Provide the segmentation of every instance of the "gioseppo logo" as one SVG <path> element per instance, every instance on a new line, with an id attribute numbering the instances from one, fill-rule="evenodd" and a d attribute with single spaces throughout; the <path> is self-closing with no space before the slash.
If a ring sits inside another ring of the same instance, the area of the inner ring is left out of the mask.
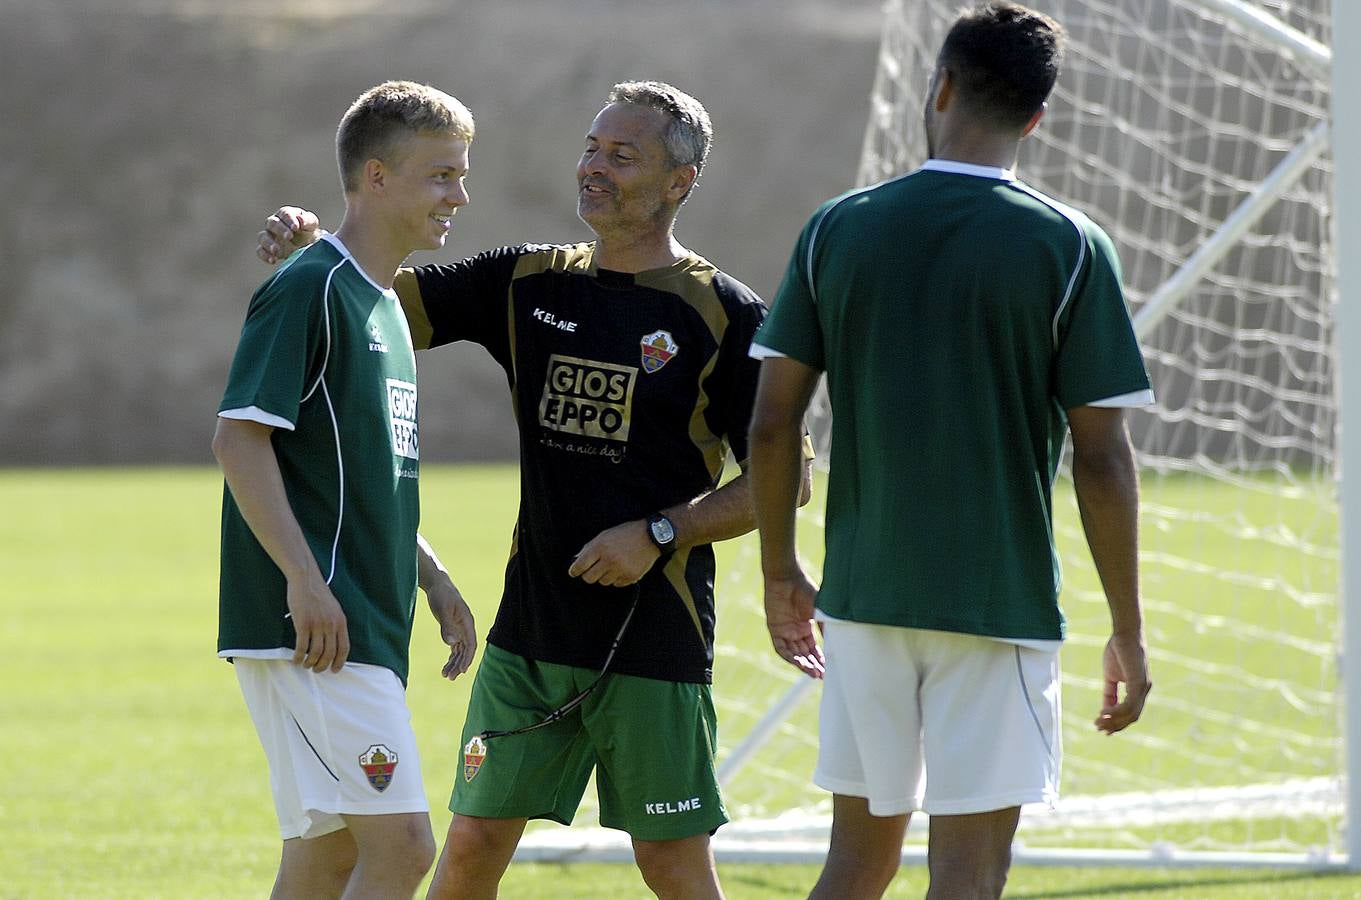
<path id="1" fill-rule="evenodd" d="M 553 354 L 549 359 L 545 384 L 539 410 L 541 424 L 556 431 L 626 442 L 628 436 L 632 396 L 637 368 Z"/>
<path id="2" fill-rule="evenodd" d="M 399 456 L 415 460 L 419 459 L 417 423 L 417 388 L 415 384 L 389 378 L 386 381 L 388 407 L 393 441 L 394 453 Z"/>

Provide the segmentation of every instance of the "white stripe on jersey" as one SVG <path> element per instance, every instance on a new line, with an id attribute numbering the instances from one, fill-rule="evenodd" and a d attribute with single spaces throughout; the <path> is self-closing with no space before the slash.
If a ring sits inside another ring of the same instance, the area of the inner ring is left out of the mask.
<path id="1" fill-rule="evenodd" d="M 337 519 L 332 548 L 329 570 L 324 581 L 329 585 L 334 577 L 337 566 L 338 547 L 343 523 L 344 511 L 344 469 L 339 430 L 333 403 L 324 381 L 331 350 L 330 305 L 330 289 L 336 273 L 349 260 L 346 256 L 328 272 L 323 292 L 323 316 L 325 347 L 321 369 L 315 382 L 300 401 L 305 403 L 320 386 L 332 425 L 337 455 L 338 477 Z"/>
<path id="2" fill-rule="evenodd" d="M 1079 255 L 1073 271 L 1070 276 L 1062 298 L 1052 317 L 1051 328 L 1052 342 L 1057 348 L 1058 340 L 1058 325 L 1060 316 L 1072 298 L 1076 282 L 1087 257 L 1086 236 L 1080 224 L 1069 211 L 1052 199 L 1021 183 L 1017 183 L 1015 187 L 1052 209 L 1072 225 L 1077 233 Z"/>
<path id="3" fill-rule="evenodd" d="M 344 471 L 343 456 L 341 450 L 339 430 L 333 405 L 326 386 L 323 382 L 322 389 L 329 415 L 332 423 L 337 455 L 338 477 L 338 497 L 336 529 L 333 541 L 330 564 L 330 570 L 326 577 L 326 584 L 330 584 L 336 571 L 339 542 L 343 523 L 345 495 L 344 486 Z"/>
<path id="4" fill-rule="evenodd" d="M 823 211 L 814 224 L 809 238 L 805 264 L 806 275 L 810 296 L 814 304 L 818 302 L 814 280 L 813 258 L 816 239 L 826 217 L 836 208 L 847 200 L 857 196 L 862 193 L 868 192 L 910 176 L 916 172 L 914 171 L 861 188 L 845 195 Z"/>

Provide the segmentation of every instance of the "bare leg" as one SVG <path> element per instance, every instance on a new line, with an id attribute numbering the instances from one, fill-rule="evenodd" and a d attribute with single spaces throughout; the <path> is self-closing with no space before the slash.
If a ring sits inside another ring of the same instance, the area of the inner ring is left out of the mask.
<path id="1" fill-rule="evenodd" d="M 497 896 L 499 882 L 510 862 L 527 822 L 525 818 L 501 819 L 484 818 L 455 814 L 450 824 L 445 842 L 426 900 L 488 900 Z"/>
<path id="2" fill-rule="evenodd" d="M 358 852 L 357 861 L 342 897 L 348 900 L 369 900 L 373 898 L 404 900 L 411 898 L 434 859 L 435 846 L 428 815 L 423 812 L 380 815 L 344 815 L 348 831 L 352 833 Z"/>
<path id="3" fill-rule="evenodd" d="M 342 829 L 316 838 L 292 838 L 284 841 L 279 868 L 271 895 L 271 900 L 307 900 L 311 898 L 340 898 L 357 860 L 357 848 L 348 829 Z"/>
<path id="4" fill-rule="evenodd" d="M 881 897 L 893 879 L 901 859 L 902 845 L 910 814 L 891 816 L 875 816 L 870 813 L 867 798 L 833 795 L 833 823 L 828 857 L 821 875 L 810 896 L 810 900 L 852 900 Z"/>
<path id="5" fill-rule="evenodd" d="M 927 895 L 928 900 L 994 900 L 1001 897 L 1011 862 L 1011 844 L 1019 821 L 1020 807 L 1012 807 L 974 815 L 931 816 L 928 853 L 930 884 Z"/>
<path id="6" fill-rule="evenodd" d="M 708 833 L 691 837 L 666 841 L 645 841 L 634 838 L 633 845 L 636 863 L 646 883 L 656 896 L 665 900 L 722 900 L 723 895 L 719 882 Z"/>

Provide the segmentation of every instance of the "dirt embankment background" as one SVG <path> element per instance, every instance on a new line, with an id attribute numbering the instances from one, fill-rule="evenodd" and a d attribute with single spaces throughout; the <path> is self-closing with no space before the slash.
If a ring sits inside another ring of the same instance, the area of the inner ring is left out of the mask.
<path id="1" fill-rule="evenodd" d="M 308 205 L 334 226 L 343 210 L 333 158 L 333 128 L 351 99 L 373 83 L 396 77 L 426 81 L 452 91 L 472 107 L 480 132 L 472 151 L 471 206 L 460 213 L 446 251 L 412 258 L 416 262 L 451 259 L 510 242 L 583 240 L 590 235 L 575 217 L 574 168 L 585 130 L 612 82 L 637 78 L 669 80 L 705 101 L 717 129 L 710 165 L 679 221 L 680 240 L 770 298 L 800 225 L 819 201 L 851 186 L 866 119 L 879 33 L 878 0 L 560 0 L 386 0 L 298 0 L 289 4 L 190 0 L 0 0 L 0 190 L 6 201 L 0 231 L 0 464 L 205 462 L 216 407 L 247 299 L 267 271 L 252 255 L 261 218 L 284 201 Z M 460 346 L 422 355 L 422 442 L 425 460 L 509 458 L 516 452 L 503 376 L 479 348 Z"/>

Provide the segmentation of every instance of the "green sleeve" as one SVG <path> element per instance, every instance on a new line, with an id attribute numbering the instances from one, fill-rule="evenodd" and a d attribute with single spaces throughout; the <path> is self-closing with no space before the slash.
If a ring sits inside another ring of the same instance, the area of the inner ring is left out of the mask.
<path id="1" fill-rule="evenodd" d="M 805 226 L 796 244 L 769 314 L 754 338 L 754 343 L 774 350 L 816 369 L 826 369 L 822 328 L 812 285 L 809 280 L 809 256 L 811 239 L 825 211 L 821 211 Z"/>
<path id="2" fill-rule="evenodd" d="M 235 354 L 219 411 L 256 407 L 296 425 L 301 404 L 314 389 L 322 373 L 329 335 L 325 319 L 324 284 L 291 267 L 281 272 L 258 290 L 251 301 Z"/>
<path id="3" fill-rule="evenodd" d="M 1074 283 L 1072 295 L 1060 313 L 1056 324 L 1055 369 L 1055 395 L 1061 406 L 1068 409 L 1111 397 L 1149 389 L 1150 383 L 1125 302 L 1118 259 L 1113 244 L 1101 229 L 1086 222 L 1086 264 Z"/>

